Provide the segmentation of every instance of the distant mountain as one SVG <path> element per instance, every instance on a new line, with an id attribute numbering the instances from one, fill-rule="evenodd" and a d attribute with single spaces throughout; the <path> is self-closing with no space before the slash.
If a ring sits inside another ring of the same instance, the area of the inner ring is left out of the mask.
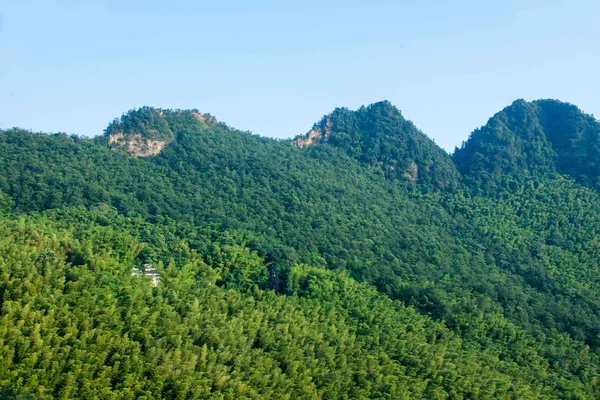
<path id="1" fill-rule="evenodd" d="M 399 110 L 388 101 L 382 101 L 354 111 L 344 108 L 337 108 L 330 114 L 323 117 L 306 135 L 295 138 L 294 143 L 301 148 L 317 145 L 327 144 L 343 149 L 347 154 L 363 163 L 378 166 L 387 177 L 419 184 L 438 189 L 443 188 L 455 189 L 458 185 L 460 176 L 448 154 L 431 140 L 412 123 L 404 118 Z"/>
<path id="2" fill-rule="evenodd" d="M 461 172 L 477 179 L 489 182 L 506 175 L 515 177 L 524 176 L 531 177 L 558 173 L 567 175 L 584 184 L 597 185 L 600 174 L 600 123 L 592 116 L 584 113 L 574 105 L 554 100 L 539 100 L 531 102 L 518 100 L 493 116 L 485 126 L 474 131 L 467 142 L 453 154 L 454 161 Z"/>

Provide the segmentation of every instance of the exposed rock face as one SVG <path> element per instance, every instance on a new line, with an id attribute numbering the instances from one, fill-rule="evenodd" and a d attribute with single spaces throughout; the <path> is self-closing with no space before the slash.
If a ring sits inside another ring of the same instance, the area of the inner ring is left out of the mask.
<path id="1" fill-rule="evenodd" d="M 205 120 L 205 117 L 201 114 L 198 112 L 192 111 L 191 114 L 192 117 L 198 120 L 203 121 Z"/>
<path id="2" fill-rule="evenodd" d="M 213 116 L 207 113 L 203 114 L 199 112 L 195 111 L 191 111 L 190 115 L 195 119 L 209 124 L 216 124 L 217 122 L 216 118 Z"/>
<path id="3" fill-rule="evenodd" d="M 298 147 L 303 148 L 303 147 L 312 145 L 319 142 L 319 138 L 320 139 L 322 135 L 321 130 L 318 126 L 310 131 L 309 132 L 307 136 L 303 137 L 298 137 L 294 142 Z"/>
<path id="4" fill-rule="evenodd" d="M 126 135 L 120 131 L 109 135 L 108 140 L 109 146 L 114 149 L 122 149 L 132 155 L 144 157 L 157 155 L 168 143 L 168 141 L 162 140 L 155 140 L 144 138 L 140 133 L 130 133 Z"/>
<path id="5" fill-rule="evenodd" d="M 165 110 L 148 107 L 143 107 L 136 110 L 130 110 L 119 119 L 113 120 L 108 126 L 104 133 L 110 148 L 116 150 L 123 150 L 133 156 L 137 156 L 144 157 L 157 155 L 167 144 L 174 141 L 176 137 L 169 124 L 169 119 L 173 119 L 173 112 L 169 110 Z"/>
<path id="6" fill-rule="evenodd" d="M 301 148 L 309 146 L 319 143 L 323 142 L 327 142 L 328 138 L 331 133 L 332 121 L 328 115 L 318 126 L 316 126 L 311 130 L 304 136 L 300 136 L 295 139 L 292 143 Z"/>

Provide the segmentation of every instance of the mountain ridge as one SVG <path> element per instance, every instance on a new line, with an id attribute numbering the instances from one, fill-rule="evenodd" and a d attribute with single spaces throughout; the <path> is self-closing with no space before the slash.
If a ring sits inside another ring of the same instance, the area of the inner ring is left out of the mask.
<path id="1" fill-rule="evenodd" d="M 567 174 L 579 182 L 595 186 L 600 174 L 600 163 L 596 161 L 600 156 L 600 122 L 571 104 L 551 99 L 540 99 L 529 102 L 520 98 L 491 117 L 485 125 L 472 132 L 466 142 L 451 154 L 440 148 L 411 122 L 405 119 L 397 108 L 386 100 L 353 110 L 338 108 L 326 115 L 305 134 L 294 137 L 288 142 L 303 150 L 313 146 L 328 145 L 342 149 L 345 153 L 363 163 L 377 168 L 389 178 L 437 190 L 444 189 L 455 190 L 465 178 L 488 181 L 504 176 L 532 176 L 555 173 Z M 132 110 L 110 123 L 103 134 L 110 148 L 123 150 L 135 156 L 156 156 L 166 146 L 177 139 L 169 127 L 196 121 L 205 127 L 218 123 L 212 115 L 200 113 L 197 109 L 177 110 L 144 107 Z"/>

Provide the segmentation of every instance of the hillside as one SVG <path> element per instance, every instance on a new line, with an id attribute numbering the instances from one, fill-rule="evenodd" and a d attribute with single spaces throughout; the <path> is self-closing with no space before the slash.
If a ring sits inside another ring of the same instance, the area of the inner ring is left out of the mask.
<path id="1" fill-rule="evenodd" d="M 404 119 L 400 111 L 386 100 L 352 111 L 341 107 L 328 114 L 305 135 L 294 138 L 294 142 L 299 148 L 327 144 L 342 149 L 345 153 L 365 164 L 378 166 L 386 176 L 406 182 L 417 183 L 423 188 L 454 190 L 458 187 L 460 177 L 448 154 L 424 134 L 411 122 Z"/>
<path id="2" fill-rule="evenodd" d="M 7 286 L 3 292 L 2 345 L 2 382 L 7 385 L 6 374 L 10 370 L 18 391 L 43 397 L 102 397 L 108 394 L 125 398 L 223 398 L 329 398 L 443 398 L 450 395 L 460 397 L 545 397 L 549 388 L 559 389 L 568 383 L 538 355 L 529 355 L 525 364 L 502 360 L 495 349 L 477 351 L 442 325 L 352 280 L 345 275 L 299 264 L 292 269 L 287 294 L 278 296 L 254 283 L 264 268 L 264 261 L 252 251 L 221 239 L 206 242 L 201 253 L 190 249 L 186 242 L 173 243 L 171 264 L 160 266 L 163 281 L 156 289 L 130 274 L 130 266 L 142 246 L 122 225 L 136 230 L 157 229 L 136 221 L 129 221 L 107 210 L 75 210 L 17 221 L 3 220 L 0 243 L 3 278 Z M 65 221 L 74 224 L 72 229 L 61 228 Z M 532 375 L 532 365 L 542 369 Z"/>
<path id="3" fill-rule="evenodd" d="M 598 398 L 600 315 L 599 232 L 600 198 L 592 183 L 593 169 L 583 173 L 572 165 L 587 164 L 574 138 L 593 142 L 596 121 L 560 102 L 515 102 L 474 134 L 451 158 L 386 101 L 356 110 L 337 109 L 294 142 L 268 139 L 237 130 L 197 110 L 168 110 L 146 107 L 126 113 L 96 139 L 14 130 L 0 131 L 0 208 L 2 216 L 1 310 L 0 387 L 18 394 L 34 394 L 41 398 L 88 398 L 108 393 L 127 398 Z M 163 275 L 156 289 L 131 276 L 131 268 L 154 264 Z"/>
<path id="4" fill-rule="evenodd" d="M 530 102 L 518 99 L 510 106 L 493 116 L 485 126 L 474 131 L 468 141 L 454 153 L 453 157 L 459 170 L 468 175 L 487 181 L 494 182 L 504 175 L 531 177 L 559 173 L 570 177 L 581 183 L 596 186 L 600 171 L 600 123 L 593 117 L 584 113 L 574 105 L 554 100 L 541 100 Z"/>

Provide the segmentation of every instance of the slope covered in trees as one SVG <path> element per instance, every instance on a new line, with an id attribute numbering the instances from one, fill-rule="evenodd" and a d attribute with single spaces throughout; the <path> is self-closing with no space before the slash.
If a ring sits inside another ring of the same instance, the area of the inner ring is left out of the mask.
<path id="1" fill-rule="evenodd" d="M 570 104 L 542 101 L 519 103 L 525 112 L 504 111 L 490 120 L 498 129 L 482 128 L 453 156 L 465 181 L 448 156 L 386 101 L 353 111 L 338 109 L 314 128 L 311 134 L 292 143 L 263 138 L 233 129 L 198 111 L 143 109 L 132 111 L 108 126 L 105 135 L 92 140 L 75 136 L 38 134 L 16 129 L 0 132 L 0 194 L 5 260 L 0 297 L 4 329 L 0 335 L 3 360 L 11 360 L 0 374 L 0 385 L 20 393 L 49 397 L 88 397 L 110 392 L 121 397 L 308 398 L 591 398 L 599 396 L 600 313 L 599 232 L 600 199 L 595 191 L 570 179 L 589 185 L 591 172 L 564 171 L 559 157 L 575 156 L 570 165 L 585 164 L 574 139 L 560 151 L 561 136 L 594 139 L 595 120 L 571 112 Z M 161 284 L 154 289 L 131 276 L 131 269 L 146 263 L 156 264 L 163 275 Z M 131 136 L 135 145 L 162 143 L 157 153 L 131 152 Z M 415 180 L 399 173 L 414 164 L 420 172 Z M 487 153 L 470 149 L 488 149 L 491 136 L 501 148 Z M 91 347 L 90 336 L 117 346 Z M 116 146 L 110 135 L 123 135 L 123 145 Z M 41 341 L 30 342 L 46 323 Z M 485 182 L 486 191 L 474 190 Z M 524 161 L 513 156 L 518 149 Z"/>
<path id="2" fill-rule="evenodd" d="M 125 219 L 107 207 L 94 210 L 75 209 L 14 220 L 3 218 L 0 230 L 2 297 L 0 384 L 40 398 L 92 398 L 110 395 L 122 398 L 344 398 L 351 398 L 550 397 L 566 392 L 592 395 L 590 386 L 550 364 L 536 348 L 536 343 L 516 328 L 514 338 L 503 338 L 507 345 L 519 343 L 527 347 L 512 349 L 509 356 L 499 345 L 480 346 L 451 332 L 448 328 L 346 276 L 301 264 L 291 268 L 285 294 L 277 295 L 265 287 L 265 261 L 254 252 L 235 243 L 236 232 L 221 234 L 204 232 L 203 244 L 193 251 L 186 240 L 175 240 L 162 248 L 138 241 L 137 234 L 163 229 L 138 220 Z M 145 250 L 170 254 L 168 264 L 159 263 L 162 284 L 153 289 L 147 280 L 131 276 L 131 268 L 139 263 L 139 253 Z M 587 373 L 596 374 L 595 358 L 580 354 L 578 367 Z"/>
<path id="3" fill-rule="evenodd" d="M 537 176 L 555 173 L 566 174 L 581 183 L 596 186 L 600 171 L 600 123 L 592 116 L 585 114 L 574 105 L 554 100 L 541 100 L 530 102 L 518 99 L 510 106 L 493 116 L 485 126 L 474 131 L 469 139 L 461 148 L 456 150 L 453 157 L 460 171 L 481 180 L 493 183 L 503 175 L 524 176 Z"/>
<path id="4" fill-rule="evenodd" d="M 379 166 L 386 176 L 408 182 L 419 183 L 422 189 L 444 189 L 452 190 L 457 188 L 460 178 L 448 154 L 424 134 L 411 122 L 405 119 L 397 108 L 388 101 L 382 101 L 354 111 L 344 108 L 339 108 L 323 118 L 308 134 L 296 138 L 295 142 L 300 148 L 327 143 L 341 149 L 349 155 L 366 164 Z"/>

